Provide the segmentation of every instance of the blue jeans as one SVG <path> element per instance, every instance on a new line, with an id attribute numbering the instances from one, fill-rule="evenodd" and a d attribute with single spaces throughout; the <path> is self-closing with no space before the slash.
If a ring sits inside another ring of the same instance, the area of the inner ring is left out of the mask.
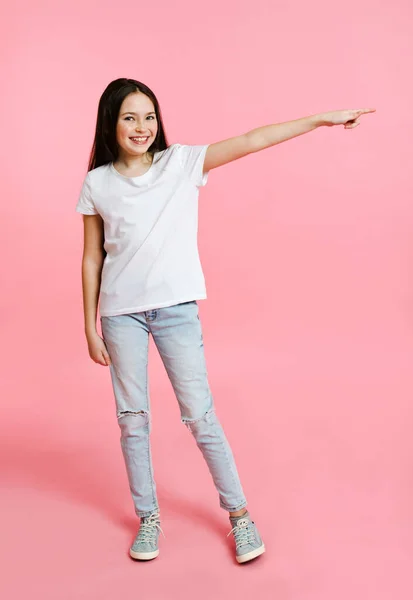
<path id="1" fill-rule="evenodd" d="M 242 488 L 232 452 L 222 427 L 216 415 L 214 404 L 208 381 L 204 352 L 202 331 L 197 301 L 191 301 L 171 306 L 135 313 L 101 317 L 102 336 L 111 359 L 110 370 L 121 436 L 120 440 L 136 514 L 142 518 L 159 509 L 152 464 L 150 444 L 151 421 L 147 377 L 149 337 L 151 333 L 164 365 L 178 401 L 182 420 L 192 434 L 206 461 L 219 496 L 219 503 L 222 508 L 231 512 L 240 510 L 247 504 Z"/>

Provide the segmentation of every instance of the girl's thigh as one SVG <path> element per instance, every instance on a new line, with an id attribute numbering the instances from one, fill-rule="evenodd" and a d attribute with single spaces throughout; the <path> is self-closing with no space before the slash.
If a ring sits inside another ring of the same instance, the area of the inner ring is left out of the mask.
<path id="1" fill-rule="evenodd" d="M 151 332 L 180 406 L 181 416 L 185 419 L 197 419 L 213 408 L 213 402 L 208 380 L 201 323 L 199 316 L 199 308 L 196 301 L 192 301 L 156 310 L 156 319 L 151 324 Z"/>
<path id="2" fill-rule="evenodd" d="M 110 370 L 117 408 L 118 415 L 123 412 L 137 412 L 149 410 L 148 378 L 148 362 L 149 332 L 144 315 L 140 313 L 101 317 L 102 336 L 111 359 Z"/>

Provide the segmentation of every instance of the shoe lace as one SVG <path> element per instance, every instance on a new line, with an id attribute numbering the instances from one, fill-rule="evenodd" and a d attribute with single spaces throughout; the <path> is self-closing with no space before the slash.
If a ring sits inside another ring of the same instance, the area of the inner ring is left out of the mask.
<path id="1" fill-rule="evenodd" d="M 253 528 L 251 523 L 247 524 L 237 525 L 227 534 L 227 537 L 233 533 L 235 538 L 236 544 L 238 548 L 247 545 L 254 543 L 255 540 Z"/>
<path id="2" fill-rule="evenodd" d="M 151 542 L 155 541 L 156 532 L 158 528 L 159 530 L 165 538 L 165 535 L 160 525 L 160 517 L 159 513 L 153 513 L 141 521 L 138 536 L 139 542 Z"/>

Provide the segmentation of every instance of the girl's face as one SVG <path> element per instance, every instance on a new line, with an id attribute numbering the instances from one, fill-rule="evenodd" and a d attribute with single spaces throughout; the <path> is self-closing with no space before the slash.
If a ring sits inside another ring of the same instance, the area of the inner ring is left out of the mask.
<path id="1" fill-rule="evenodd" d="M 150 146 L 154 141 L 157 134 L 158 125 L 154 106 L 152 102 L 146 95 L 141 92 L 132 92 L 124 100 L 120 108 L 118 118 L 116 130 L 117 142 L 122 152 L 122 150 L 129 155 L 144 155 Z"/>

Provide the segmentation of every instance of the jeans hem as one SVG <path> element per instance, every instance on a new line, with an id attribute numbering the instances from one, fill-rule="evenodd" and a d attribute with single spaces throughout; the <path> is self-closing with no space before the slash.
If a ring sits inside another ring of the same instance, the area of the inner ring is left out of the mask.
<path id="1" fill-rule="evenodd" d="M 247 507 L 247 503 L 245 500 L 244 502 L 237 506 L 233 507 L 228 507 L 220 503 L 220 507 L 229 512 L 236 512 L 242 509 Z"/>
<path id="2" fill-rule="evenodd" d="M 136 515 L 140 518 L 148 517 L 149 516 L 154 512 L 159 512 L 159 507 L 157 507 L 149 511 L 136 511 Z"/>

